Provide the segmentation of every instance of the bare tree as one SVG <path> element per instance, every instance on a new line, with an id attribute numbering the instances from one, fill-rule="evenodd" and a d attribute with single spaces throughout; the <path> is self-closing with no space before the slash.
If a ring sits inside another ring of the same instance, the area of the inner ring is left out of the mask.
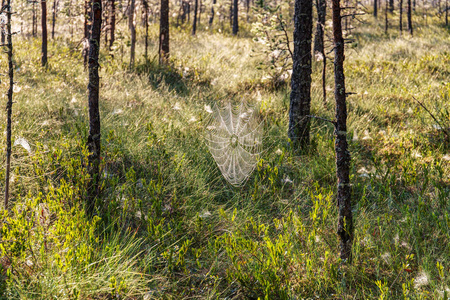
<path id="1" fill-rule="evenodd" d="M 214 9 L 214 5 L 215 5 L 217 0 L 213 0 L 213 2 L 211 8 L 211 15 L 209 21 L 209 26 L 212 26 L 214 18 L 215 13 Z"/>
<path id="2" fill-rule="evenodd" d="M 389 33 L 388 32 L 388 25 L 389 27 L 388 18 L 388 2 L 389 1 L 385 0 L 385 34 Z"/>
<path id="3" fill-rule="evenodd" d="M 238 31 L 239 31 L 238 18 L 238 0 L 234 0 L 233 7 L 233 24 L 232 31 L 233 35 L 237 35 Z"/>
<path id="4" fill-rule="evenodd" d="M 168 62 L 169 56 L 169 1 L 167 0 L 161 0 L 160 19 L 160 24 L 159 47 L 159 60 L 160 64 L 164 64 Z"/>
<path id="5" fill-rule="evenodd" d="M 403 0 L 399 0 L 399 13 L 400 11 L 399 18 L 399 28 L 400 34 L 402 34 L 403 28 Z"/>
<path id="6" fill-rule="evenodd" d="M 448 13 L 449 9 L 448 4 L 448 0 L 446 0 L 446 5 L 445 18 L 445 22 L 447 27 L 449 23 L 448 20 Z"/>
<path id="7" fill-rule="evenodd" d="M 9 74 L 9 87 L 7 95 L 8 99 L 6 107 L 7 115 L 6 141 L 7 141 L 6 161 L 5 188 L 4 208 L 7 209 L 8 205 L 9 197 L 10 175 L 11 157 L 12 150 L 11 147 L 12 118 L 13 92 L 14 79 L 13 54 L 12 34 L 11 29 L 11 17 L 12 13 L 11 8 L 11 0 L 7 0 L 6 8 L 4 5 L 1 12 L 7 15 L 6 33 L 7 43 L 7 47 Z"/>
<path id="8" fill-rule="evenodd" d="M 89 79 L 88 90 L 89 94 L 88 98 L 89 102 L 89 134 L 87 142 L 88 152 L 89 150 L 88 165 L 88 170 L 91 178 L 88 187 L 88 194 L 87 209 L 90 214 L 94 213 L 95 204 L 95 200 L 99 192 L 99 182 L 100 176 L 99 172 L 101 148 L 101 140 L 99 104 L 99 62 L 98 62 L 100 46 L 102 15 L 102 5 L 101 0 L 92 0 L 92 19 L 91 32 L 89 42 Z"/>
<path id="9" fill-rule="evenodd" d="M 296 150 L 299 146 L 304 149 L 309 145 L 310 135 L 309 121 L 311 96 L 311 75 L 312 69 L 311 62 L 312 58 L 311 51 L 312 27 L 313 20 L 312 17 L 312 0 L 295 0 L 294 25 L 294 42 L 293 65 L 291 84 L 289 123 L 288 135 L 292 142 Z"/>
<path id="10" fill-rule="evenodd" d="M 47 11 L 46 0 L 41 0 L 41 16 L 42 36 L 42 45 L 41 60 L 41 64 L 43 67 L 47 66 L 48 61 L 47 60 Z"/>
<path id="11" fill-rule="evenodd" d="M 136 30 L 134 21 L 135 7 L 135 0 L 131 0 L 131 2 L 129 12 L 129 27 L 131 34 L 131 40 L 130 59 L 130 63 L 129 65 L 130 69 L 134 66 L 135 56 L 136 35 Z"/>
<path id="12" fill-rule="evenodd" d="M 349 173 L 350 175 L 350 152 L 348 151 L 347 134 L 347 127 L 346 123 L 347 117 L 345 81 L 343 62 L 345 58 L 344 53 L 344 41 L 342 33 L 341 14 L 340 0 L 332 0 L 332 15 L 333 25 L 334 47 L 335 56 L 334 60 L 335 82 L 335 99 L 336 103 L 335 124 L 335 140 L 336 162 L 336 170 L 338 182 L 337 193 L 337 202 L 339 211 L 338 226 L 337 232 L 340 238 L 340 258 L 346 261 L 351 261 L 351 253 L 353 237 L 353 221 L 351 205 L 351 195 Z"/>

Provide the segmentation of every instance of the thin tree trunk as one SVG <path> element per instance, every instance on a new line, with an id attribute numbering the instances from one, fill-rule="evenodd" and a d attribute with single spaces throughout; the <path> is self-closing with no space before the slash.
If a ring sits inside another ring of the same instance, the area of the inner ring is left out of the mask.
<path id="1" fill-rule="evenodd" d="M 411 0 L 408 0 L 407 16 L 408 26 L 408 30 L 411 35 L 413 35 L 412 19 L 411 4 Z"/>
<path id="2" fill-rule="evenodd" d="M 232 31 L 233 35 L 237 35 L 237 34 L 239 30 L 238 19 L 238 0 L 234 0 L 233 9 L 233 24 Z"/>
<path id="3" fill-rule="evenodd" d="M 115 18 L 116 13 L 115 4 L 115 0 L 110 0 L 110 7 L 111 11 L 110 14 L 111 14 L 109 19 L 110 23 L 110 32 L 109 49 L 111 52 L 115 39 L 115 27 L 116 23 Z"/>
<path id="4" fill-rule="evenodd" d="M 159 47 L 159 60 L 160 64 L 165 64 L 168 62 L 169 56 L 169 1 L 167 0 L 161 0 L 161 7 L 160 11 L 161 15 L 160 18 L 160 24 Z"/>
<path id="5" fill-rule="evenodd" d="M 36 6 L 36 2 L 33 2 L 32 11 L 32 33 L 33 37 L 36 37 L 37 33 L 37 24 L 36 9 L 35 4 Z"/>
<path id="6" fill-rule="evenodd" d="M 388 32 L 388 25 L 389 27 L 388 20 L 388 2 L 389 1 L 385 0 L 385 34 L 389 33 Z"/>
<path id="7" fill-rule="evenodd" d="M 52 16 L 52 39 L 54 39 L 55 29 L 56 17 L 58 1 L 56 0 L 53 1 Z"/>
<path id="8" fill-rule="evenodd" d="M 41 64 L 43 67 L 47 66 L 48 61 L 47 60 L 47 11 L 46 0 L 42 0 L 41 3 L 41 9 L 42 13 L 41 17 L 42 35 L 42 45 L 41 60 Z"/>
<path id="9" fill-rule="evenodd" d="M 402 34 L 403 28 L 403 0 L 399 0 L 399 13 L 400 11 L 399 20 L 399 27 L 400 35 Z"/>
<path id="10" fill-rule="evenodd" d="M 131 0 L 131 2 L 129 14 L 129 26 L 131 34 L 131 40 L 130 59 L 130 65 L 129 63 L 130 70 L 134 65 L 135 59 L 135 55 L 136 35 L 136 31 L 134 22 L 135 4 L 135 0 Z"/>
<path id="11" fill-rule="evenodd" d="M 95 200 L 99 193 L 99 182 L 100 176 L 99 171 L 101 152 L 101 128 L 99 108 L 99 61 L 98 63 L 101 35 L 102 11 L 102 5 L 101 0 L 92 0 L 92 20 L 91 33 L 89 41 L 89 83 L 88 88 L 89 96 L 89 134 L 87 142 L 88 152 L 89 150 L 88 165 L 89 173 L 91 177 L 88 188 L 88 198 L 87 207 L 88 213 L 93 214 L 95 207 Z"/>
<path id="12" fill-rule="evenodd" d="M 198 0 L 195 0 L 194 5 L 194 15 L 192 31 L 192 35 L 195 35 L 196 34 L 197 22 L 198 4 Z"/>
<path id="13" fill-rule="evenodd" d="M 335 54 L 334 64 L 335 76 L 335 99 L 336 103 L 335 126 L 335 140 L 336 162 L 336 168 L 338 185 L 337 190 L 337 200 L 339 212 L 338 225 L 337 232 L 340 238 L 340 256 L 343 261 L 351 261 L 351 253 L 353 237 L 353 221 L 351 205 L 351 195 L 349 173 L 350 175 L 350 152 L 348 151 L 347 136 L 347 127 L 346 123 L 347 117 L 345 81 L 343 62 L 345 58 L 344 53 L 344 41 L 342 33 L 341 16 L 340 0 L 332 0 L 334 48 Z"/>
<path id="14" fill-rule="evenodd" d="M 389 9 L 392 14 L 394 11 L 394 0 L 389 0 Z"/>
<path id="15" fill-rule="evenodd" d="M 449 9 L 448 4 L 448 0 L 446 0 L 446 7 L 445 22 L 447 27 L 449 23 L 448 20 L 448 11 Z"/>
<path id="16" fill-rule="evenodd" d="M 146 62 L 148 59 L 148 21 L 148 4 L 147 0 L 143 0 L 144 17 L 145 35 L 145 50 L 144 55 Z"/>
<path id="17" fill-rule="evenodd" d="M 311 75 L 312 69 L 311 62 L 312 58 L 311 51 L 312 27 L 313 20 L 312 17 L 312 0 L 295 0 L 294 25 L 294 42 L 293 65 L 293 71 L 291 81 L 290 108 L 289 115 L 289 124 L 288 135 L 292 142 L 295 150 L 299 148 L 306 149 L 309 144 L 310 136 L 310 126 L 309 122 L 311 95 Z"/>
<path id="18" fill-rule="evenodd" d="M 324 32 L 326 16 L 326 4 L 327 6 L 326 0 L 316 0 L 316 4 L 318 17 L 317 21 L 315 38 L 314 41 L 314 54 L 320 53 L 323 58 L 322 79 L 323 103 L 326 108 L 327 99 L 326 96 L 326 57 L 324 47 Z"/>
<path id="19" fill-rule="evenodd" d="M 214 9 L 214 5 L 215 5 L 217 0 L 213 0 L 213 5 L 211 7 L 211 15 L 209 21 L 210 28 L 212 26 L 214 18 L 215 13 Z"/>
<path id="20" fill-rule="evenodd" d="M 13 100 L 12 102 L 13 94 L 14 76 L 13 57 L 12 59 L 13 51 L 12 39 L 11 24 L 11 16 L 12 12 L 11 7 L 11 0 L 7 0 L 7 26 L 6 26 L 8 62 L 9 72 L 9 87 L 7 95 L 8 99 L 7 106 L 6 104 L 7 118 L 6 139 L 7 143 L 6 160 L 5 189 L 4 208 L 7 209 L 8 207 L 9 196 L 10 176 L 11 155 L 12 149 L 11 145 L 12 127 L 12 110 Z"/>
<path id="21" fill-rule="evenodd" d="M 374 11 L 373 13 L 375 18 L 377 17 L 378 9 L 378 0 L 374 0 Z"/>
<path id="22" fill-rule="evenodd" d="M 229 16 L 230 26 L 232 29 L 233 21 L 233 1 L 235 0 L 230 0 L 230 5 Z"/>

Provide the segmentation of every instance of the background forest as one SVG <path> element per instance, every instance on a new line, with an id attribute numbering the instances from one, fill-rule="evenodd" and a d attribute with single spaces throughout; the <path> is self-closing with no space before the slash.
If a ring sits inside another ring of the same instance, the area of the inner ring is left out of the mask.
<path id="1" fill-rule="evenodd" d="M 345 69 L 348 114 L 347 123 L 353 222 L 352 261 L 343 261 L 339 254 L 336 164 L 335 159 L 335 129 L 331 121 L 335 118 L 333 26 L 330 1 L 317 0 L 313 4 L 311 99 L 310 141 L 300 152 L 288 139 L 294 24 L 295 1 L 183 0 L 34 1 L 12 0 L 10 9 L 3 5 L 1 74 L 2 107 L 12 108 L 11 154 L 5 146 L 0 147 L 0 185 L 2 192 L 9 189 L 9 202 L 0 211 L 0 299 L 437 299 L 450 299 L 450 28 L 448 24 L 448 0 L 400 0 L 340 1 L 345 45 Z M 257 106 L 264 129 L 263 151 L 252 175 L 242 188 L 233 187 L 223 177 L 205 143 L 205 128 L 215 104 L 246 101 Z M 93 135 L 90 103 L 95 92 L 95 50 L 98 46 L 99 106 L 102 133 Z M 8 145 L 8 110 L 0 109 L 0 145 Z M 101 151 L 92 164 L 91 140 L 101 142 Z M 319 30 L 324 29 L 324 49 L 316 48 Z M 100 43 L 92 43 L 94 34 L 100 34 Z M 7 155 L 10 159 L 10 176 L 7 171 Z M 13 86 L 7 76 L 14 73 Z M 93 175 L 97 166 L 100 177 Z"/>

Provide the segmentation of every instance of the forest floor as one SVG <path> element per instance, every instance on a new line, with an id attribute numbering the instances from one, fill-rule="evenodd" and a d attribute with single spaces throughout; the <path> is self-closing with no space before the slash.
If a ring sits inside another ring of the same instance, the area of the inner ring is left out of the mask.
<path id="1" fill-rule="evenodd" d="M 80 52 L 68 38 L 58 38 L 49 45 L 49 69 L 40 68 L 40 40 L 18 36 L 15 40 L 15 87 L 13 114 L 12 202 L 10 211 L 1 210 L 0 297 L 7 299 L 382 299 L 446 299 L 450 294 L 450 141 L 444 130 L 450 130 L 450 29 L 439 26 L 421 24 L 411 38 L 406 32 L 400 38 L 394 28 L 385 36 L 381 21 L 375 24 L 361 24 L 352 34 L 353 42 L 347 45 L 345 67 L 348 96 L 349 141 L 352 160 L 351 177 L 355 233 L 352 263 L 343 264 L 338 257 L 335 161 L 333 126 L 318 119 L 311 119 L 311 150 L 299 156 L 288 149 L 287 128 L 290 90 L 289 82 L 275 86 L 265 79 L 266 70 L 258 68 L 265 56 L 256 54 L 263 47 L 244 34 L 237 38 L 218 33 L 199 32 L 196 37 L 174 28 L 171 34 L 171 65 L 165 68 L 157 65 L 157 26 L 151 28 L 150 61 L 142 59 L 143 44 L 138 45 L 138 60 L 133 70 L 128 69 L 127 56 L 117 49 L 114 59 L 105 52 L 101 52 L 102 192 L 97 204 L 99 214 L 92 219 L 85 216 L 83 206 L 87 176 L 85 169 L 88 126 L 87 88 L 88 74 L 84 69 Z M 264 122 L 264 151 L 256 169 L 243 188 L 234 188 L 224 180 L 203 139 L 208 106 L 225 101 L 258 103 Z M 334 119 L 333 68 L 329 59 L 327 78 L 327 106 L 323 105 L 321 82 L 321 62 L 314 62 L 312 97 L 312 114 L 330 119 Z M 0 182 L 4 182 L 5 170 L 0 169 Z M 424 110 L 414 98 L 423 103 L 432 114 Z M 0 110 L 0 120 L 6 120 L 5 110 Z M 7 91 L 7 80 L 1 82 L 1 89 Z M 0 134 L 0 144 L 5 145 L 6 136 Z M 5 122 L 1 122 L 0 131 L 5 132 Z M 1 147 L 0 156 L 5 157 L 5 147 Z"/>

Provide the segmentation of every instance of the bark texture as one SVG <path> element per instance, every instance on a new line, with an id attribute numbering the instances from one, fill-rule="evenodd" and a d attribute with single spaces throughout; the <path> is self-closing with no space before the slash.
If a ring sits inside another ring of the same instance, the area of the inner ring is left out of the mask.
<path id="1" fill-rule="evenodd" d="M 101 0 L 92 0 L 92 20 L 91 33 L 89 41 L 89 82 L 88 86 L 89 114 L 89 134 L 87 142 L 88 152 L 89 150 L 88 165 L 88 170 L 91 177 L 88 188 L 87 210 L 91 215 L 94 211 L 95 205 L 95 200 L 99 192 L 99 170 L 101 150 L 100 114 L 99 111 L 99 64 L 98 60 L 99 54 L 102 17 L 102 5 Z"/>
<path id="2" fill-rule="evenodd" d="M 233 24 L 232 31 L 233 35 L 237 35 L 237 34 L 239 30 L 238 19 L 238 0 L 234 0 L 233 7 Z"/>
<path id="3" fill-rule="evenodd" d="M 336 161 L 337 183 L 337 201 L 339 213 L 337 232 L 340 238 L 340 258 L 346 261 L 351 261 L 351 253 L 353 237 L 353 221 L 351 205 L 351 195 L 349 175 L 350 171 L 350 154 L 348 150 L 346 122 L 347 118 L 346 95 L 344 69 L 343 65 L 345 57 L 344 54 L 344 41 L 342 33 L 340 0 L 332 0 L 333 26 L 333 32 L 335 51 L 334 69 L 335 73 L 335 99 L 336 103 L 335 124 L 335 141 Z"/>
<path id="4" fill-rule="evenodd" d="M 160 64 L 164 64 L 168 62 L 169 56 L 169 1 L 167 0 L 161 0 L 161 5 L 160 14 L 161 12 L 160 20 L 160 24 L 159 47 L 159 60 Z"/>
<path id="5" fill-rule="evenodd" d="M 42 0 L 41 3 L 41 10 L 42 14 L 41 18 L 42 36 L 42 43 L 41 60 L 41 64 L 43 67 L 47 66 L 48 61 L 47 58 L 47 11 L 46 0 Z"/>
<path id="6" fill-rule="evenodd" d="M 310 93 L 311 89 L 311 71 L 312 73 L 311 61 L 312 57 L 311 52 L 312 26 L 313 21 L 312 16 L 312 0 L 296 0 L 295 3 L 294 24 L 295 22 L 294 37 L 293 70 L 291 81 L 290 107 L 289 116 L 289 124 L 288 135 L 292 142 L 295 150 L 299 148 L 305 149 L 309 145 L 310 135 L 309 120 L 311 97 Z"/>
<path id="7" fill-rule="evenodd" d="M 11 154 L 12 118 L 13 93 L 14 77 L 14 71 L 12 55 L 13 55 L 12 35 L 11 28 L 11 2 L 12 1 L 8 0 L 6 6 L 7 4 L 7 22 L 6 29 L 7 47 L 9 75 L 9 87 L 7 95 L 8 99 L 6 107 L 7 115 L 6 142 L 7 140 L 6 159 L 5 189 L 4 208 L 7 209 L 8 207 L 9 196 L 10 176 Z"/>

